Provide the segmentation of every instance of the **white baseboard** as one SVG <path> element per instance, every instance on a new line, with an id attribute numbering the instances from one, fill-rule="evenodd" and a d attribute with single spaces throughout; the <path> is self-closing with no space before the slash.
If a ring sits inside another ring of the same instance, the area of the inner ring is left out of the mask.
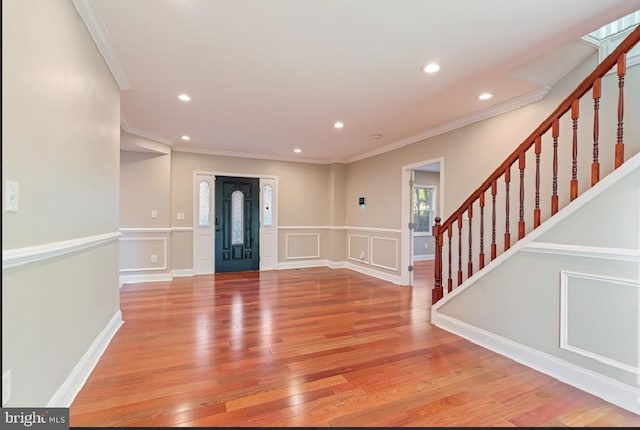
<path id="1" fill-rule="evenodd" d="M 548 354 L 533 349 L 448 316 L 440 314 L 437 310 L 432 310 L 431 322 L 435 325 L 483 347 L 512 359 L 520 363 L 593 395 L 627 410 L 640 415 L 640 388 L 628 385 L 581 367 L 575 365 Z"/>
<path id="2" fill-rule="evenodd" d="M 329 260 L 324 260 L 315 259 L 311 260 L 302 260 L 296 261 L 278 262 L 277 267 L 278 270 L 296 269 L 301 268 L 322 267 L 329 266 Z"/>
<path id="3" fill-rule="evenodd" d="M 345 267 L 348 269 L 380 279 L 399 285 L 404 285 L 400 276 L 391 274 L 381 271 L 362 266 L 351 262 L 346 262 Z"/>
<path id="4" fill-rule="evenodd" d="M 433 260 L 435 259 L 435 255 L 433 254 L 428 254 L 424 255 L 414 255 L 413 260 L 416 261 Z"/>
<path id="5" fill-rule="evenodd" d="M 398 276 L 381 271 L 361 266 L 350 262 L 322 260 L 303 260 L 305 261 L 285 262 L 278 262 L 278 270 L 319 267 L 328 267 L 334 269 L 345 268 L 390 282 L 398 285 L 402 285 L 400 276 Z"/>
<path id="6" fill-rule="evenodd" d="M 132 283 L 150 282 L 163 281 L 171 281 L 174 277 L 169 273 L 164 273 L 160 274 L 146 274 L 124 275 L 120 275 L 120 287 L 125 284 Z"/>
<path id="7" fill-rule="evenodd" d="M 346 268 L 347 263 L 344 261 L 328 261 L 327 264 L 328 267 L 332 269 L 339 269 Z"/>
<path id="8" fill-rule="evenodd" d="M 70 373 L 59 389 L 56 391 L 48 403 L 46 407 L 55 407 L 68 408 L 71 404 L 78 393 L 82 388 L 112 339 L 123 323 L 121 311 L 119 309 L 102 331 L 98 335 L 85 353 Z"/>
<path id="9" fill-rule="evenodd" d="M 172 270 L 171 273 L 172 277 L 189 277 L 194 275 L 194 273 L 193 269 L 175 269 L 177 270 Z"/>

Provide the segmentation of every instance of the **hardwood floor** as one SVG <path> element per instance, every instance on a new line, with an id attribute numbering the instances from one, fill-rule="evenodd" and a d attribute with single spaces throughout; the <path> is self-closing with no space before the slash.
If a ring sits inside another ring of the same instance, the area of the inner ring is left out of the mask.
<path id="1" fill-rule="evenodd" d="M 430 325 L 432 262 L 417 263 L 415 287 L 401 287 L 345 269 L 322 268 L 226 274 L 175 279 L 170 282 L 130 284 L 121 288 L 122 326 L 70 408 L 71 427 L 106 427 L 129 426 L 159 427 L 288 426 L 449 426 L 458 427 L 527 426 L 640 426 L 640 417 Z"/>

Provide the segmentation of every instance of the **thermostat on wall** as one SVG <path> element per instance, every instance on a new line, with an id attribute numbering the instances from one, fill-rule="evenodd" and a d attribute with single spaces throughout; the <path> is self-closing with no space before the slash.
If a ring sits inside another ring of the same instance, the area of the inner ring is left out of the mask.
<path id="1" fill-rule="evenodd" d="M 365 207 L 365 197 L 359 197 L 359 206 L 361 207 Z"/>

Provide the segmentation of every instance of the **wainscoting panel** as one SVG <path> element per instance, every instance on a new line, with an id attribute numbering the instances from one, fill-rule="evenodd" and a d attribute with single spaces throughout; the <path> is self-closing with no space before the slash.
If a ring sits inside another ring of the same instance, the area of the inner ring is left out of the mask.
<path id="1" fill-rule="evenodd" d="M 631 280 L 566 271 L 561 271 L 560 347 L 575 353 L 632 373 L 640 375 L 640 368 L 638 367 L 640 346 L 640 328 L 638 310 L 638 304 L 640 300 L 640 282 Z M 616 337 L 616 333 L 629 331 L 635 329 L 635 334 L 630 337 L 636 342 L 622 341 Z"/>
<path id="2" fill-rule="evenodd" d="M 369 264 L 370 246 L 369 242 L 371 237 L 364 235 L 348 234 L 348 259 L 356 261 L 360 263 Z"/>
<path id="3" fill-rule="evenodd" d="M 398 239 L 372 236 L 371 239 L 371 265 L 374 266 L 393 271 L 398 271 L 398 252 L 399 243 Z"/>
<path id="4" fill-rule="evenodd" d="M 285 260 L 304 259 L 316 259 L 320 258 L 320 234 L 316 233 L 287 233 L 285 240 Z"/>

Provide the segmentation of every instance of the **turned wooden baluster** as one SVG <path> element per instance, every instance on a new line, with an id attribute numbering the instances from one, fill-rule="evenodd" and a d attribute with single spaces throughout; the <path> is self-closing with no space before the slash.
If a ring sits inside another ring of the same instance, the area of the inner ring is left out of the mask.
<path id="1" fill-rule="evenodd" d="M 558 171 L 558 155 L 557 151 L 558 145 L 559 127 L 559 123 L 558 119 L 554 119 L 552 127 L 553 147 L 553 178 L 552 185 L 551 208 L 551 214 L 554 215 L 558 210 L 558 183 L 557 179 Z"/>
<path id="2" fill-rule="evenodd" d="M 449 225 L 447 229 L 448 235 L 448 263 L 449 261 L 448 268 L 448 292 L 451 292 L 453 288 L 452 273 L 452 234 L 453 234 L 452 230 L 452 225 Z"/>
<path id="3" fill-rule="evenodd" d="M 462 273 L 463 275 L 462 268 L 462 214 L 460 214 L 457 221 L 458 231 L 458 262 L 457 283 L 458 287 L 462 282 Z"/>
<path id="4" fill-rule="evenodd" d="M 573 201 L 578 195 L 577 163 L 578 147 L 578 138 L 577 134 L 579 113 L 579 100 L 574 100 L 572 104 L 571 110 L 572 126 L 573 133 L 572 146 L 572 178 L 570 184 L 570 200 Z"/>
<path id="5" fill-rule="evenodd" d="M 594 81 L 593 88 L 594 112 L 593 139 L 594 140 L 593 147 L 593 160 L 591 168 L 591 185 L 594 186 L 599 180 L 600 175 L 599 152 L 599 107 L 601 95 L 601 79 L 599 78 Z"/>
<path id="6" fill-rule="evenodd" d="M 615 166 L 616 170 L 624 161 L 623 127 L 624 101 L 624 83 L 626 71 L 626 55 L 623 54 L 619 57 L 617 65 L 618 85 L 619 89 L 618 106 L 618 117 L 617 138 L 617 142 L 615 148 Z"/>
<path id="7" fill-rule="evenodd" d="M 435 277 L 434 286 L 432 292 L 432 304 L 435 304 L 439 299 L 443 297 L 442 288 L 442 235 L 440 231 L 441 227 L 441 218 L 436 216 L 435 220 L 435 224 L 433 228 L 433 232 L 435 239 L 435 258 L 434 265 Z"/>
<path id="8" fill-rule="evenodd" d="M 484 245 L 484 217 L 485 195 L 484 189 L 480 195 L 480 199 L 479 203 L 480 207 L 480 242 L 479 265 L 480 271 L 484 266 L 485 262 Z"/>
<path id="9" fill-rule="evenodd" d="M 492 240 L 490 248 L 491 252 L 491 262 L 496 258 L 497 251 L 496 238 L 496 205 L 497 183 L 495 179 L 491 184 L 492 204 Z"/>
<path id="10" fill-rule="evenodd" d="M 540 199 L 540 157 L 542 145 L 541 144 L 542 141 L 541 136 L 538 136 L 535 141 L 536 170 L 535 183 L 535 197 L 534 220 L 534 228 L 537 228 L 540 224 L 541 220 Z"/>
<path id="11" fill-rule="evenodd" d="M 540 154 L 542 151 L 542 137 L 538 136 L 535 143 L 536 163 L 536 198 L 535 207 L 533 210 L 533 228 L 537 228 L 540 224 Z"/>
<path id="12" fill-rule="evenodd" d="M 468 256 L 468 277 L 471 277 L 473 273 L 472 252 L 472 206 L 469 206 L 468 213 L 468 218 L 469 216 L 468 222 L 469 230 L 468 245 L 469 243 Z"/>
<path id="13" fill-rule="evenodd" d="M 518 234 L 518 240 L 523 238 L 525 234 L 525 228 L 524 213 L 525 215 L 524 206 L 524 198 L 525 194 L 524 185 L 525 154 L 526 153 L 521 153 L 519 157 L 520 184 L 519 201 L 519 211 Z"/>
<path id="14" fill-rule="evenodd" d="M 506 217 L 505 222 L 504 247 L 504 252 L 510 248 L 509 213 L 509 199 L 510 177 L 510 166 L 507 166 L 505 173 L 505 189 L 506 193 L 505 202 L 505 213 Z"/>

